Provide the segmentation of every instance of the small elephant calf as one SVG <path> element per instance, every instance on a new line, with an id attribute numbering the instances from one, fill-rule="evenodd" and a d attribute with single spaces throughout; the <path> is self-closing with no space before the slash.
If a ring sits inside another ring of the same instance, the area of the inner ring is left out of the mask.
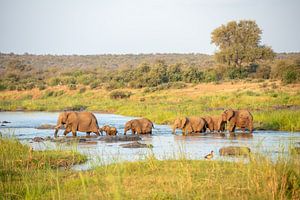
<path id="1" fill-rule="evenodd" d="M 106 132 L 106 135 L 111 135 L 109 136 L 114 135 L 118 134 L 117 133 L 117 129 L 114 127 L 108 126 L 110 125 L 106 125 L 101 128 L 100 129 L 101 134 L 103 131 Z"/>

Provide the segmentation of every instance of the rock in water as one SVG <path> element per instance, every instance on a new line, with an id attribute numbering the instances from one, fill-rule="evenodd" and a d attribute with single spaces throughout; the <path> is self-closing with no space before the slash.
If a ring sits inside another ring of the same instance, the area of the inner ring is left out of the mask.
<path id="1" fill-rule="evenodd" d="M 242 156 L 249 155 L 251 151 L 249 147 L 245 147 L 233 146 L 229 146 L 227 147 L 223 147 L 219 150 L 219 154 L 222 156 L 239 156 L 244 155 Z"/>
<path id="2" fill-rule="evenodd" d="M 119 145 L 124 148 L 151 148 L 154 146 L 146 144 L 138 142 L 139 141 L 135 141 L 135 142 L 124 144 Z"/>
<path id="3" fill-rule="evenodd" d="M 54 129 L 55 127 L 55 125 L 47 124 L 43 124 L 35 128 L 38 129 Z"/>
<path id="4" fill-rule="evenodd" d="M 120 135 L 118 136 L 104 136 L 99 138 L 100 141 L 109 142 L 116 142 L 131 141 L 138 141 L 142 139 L 140 136 L 136 135 Z"/>
<path id="5" fill-rule="evenodd" d="M 40 137 L 34 137 L 32 140 L 32 141 L 37 142 L 43 142 L 44 140 L 44 138 Z"/>

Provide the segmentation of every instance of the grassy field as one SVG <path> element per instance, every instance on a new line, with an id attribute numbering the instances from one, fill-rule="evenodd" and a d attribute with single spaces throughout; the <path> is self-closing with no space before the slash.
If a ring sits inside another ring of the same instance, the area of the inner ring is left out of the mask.
<path id="1" fill-rule="evenodd" d="M 277 162 L 272 162 L 267 158 L 257 155 L 253 155 L 248 163 L 238 162 L 234 163 L 221 161 L 194 161 L 188 160 L 183 156 L 178 160 L 170 160 L 160 161 L 150 155 L 145 160 L 130 163 L 126 162 L 97 167 L 89 171 L 79 172 L 69 170 L 68 166 L 85 161 L 85 157 L 75 152 L 49 151 L 39 152 L 34 150 L 30 157 L 29 147 L 21 145 L 18 141 L 7 139 L 0 139 L 0 199 L 269 199 L 300 199 L 300 161 L 299 156 L 291 154 L 283 158 L 278 158 Z"/>
<path id="2" fill-rule="evenodd" d="M 300 90 L 300 85 L 296 84 L 284 85 L 279 82 L 234 82 L 227 82 L 220 84 L 207 83 L 209 84 L 188 85 L 185 89 L 169 89 L 152 91 L 145 89 L 122 89 L 121 91 L 131 92 L 133 94 L 127 99 L 110 99 L 110 91 L 102 89 L 81 91 L 80 89 L 74 90 L 70 90 L 63 86 L 50 88 L 42 91 L 35 89 L 28 91 L 3 91 L 0 95 L 0 109 L 9 111 L 18 110 L 45 111 L 58 111 L 66 109 L 78 109 L 83 107 L 91 111 L 109 112 L 124 115 L 142 117 L 146 117 L 160 124 L 170 124 L 177 116 L 187 116 L 196 115 L 200 116 L 209 115 L 218 115 L 222 113 L 224 109 L 231 108 L 235 109 L 244 108 L 249 109 L 253 114 L 256 128 L 266 129 L 296 131 L 300 130 Z"/>

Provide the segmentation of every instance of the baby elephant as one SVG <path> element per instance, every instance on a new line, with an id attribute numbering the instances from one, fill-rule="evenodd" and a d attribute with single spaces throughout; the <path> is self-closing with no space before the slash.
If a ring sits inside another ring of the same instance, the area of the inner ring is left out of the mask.
<path id="1" fill-rule="evenodd" d="M 103 131 L 106 132 L 106 135 L 111 135 L 109 136 L 114 135 L 118 134 L 117 133 L 117 129 L 115 127 L 111 127 L 108 125 L 106 125 L 101 128 L 100 129 L 101 134 Z"/>

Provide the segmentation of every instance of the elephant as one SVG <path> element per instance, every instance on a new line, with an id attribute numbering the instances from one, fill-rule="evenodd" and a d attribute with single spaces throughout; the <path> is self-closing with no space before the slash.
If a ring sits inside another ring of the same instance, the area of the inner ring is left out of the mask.
<path id="1" fill-rule="evenodd" d="M 206 125 L 207 127 L 210 131 L 211 132 L 224 132 L 225 130 L 225 126 L 227 121 L 224 121 L 222 118 L 222 116 L 207 116 L 202 118 L 206 121 Z"/>
<path id="2" fill-rule="evenodd" d="M 105 131 L 107 135 L 116 135 L 117 133 L 117 129 L 115 127 L 111 127 L 111 126 L 106 125 L 104 126 L 103 127 L 99 129 L 102 134 L 102 131 Z"/>
<path id="3" fill-rule="evenodd" d="M 74 138 L 75 136 L 76 138 L 76 133 L 77 131 L 86 132 L 89 137 L 91 132 L 93 132 L 99 136 L 99 128 L 97 120 L 94 114 L 90 112 L 76 112 L 72 111 L 68 112 L 66 111 L 61 113 L 60 113 L 57 121 L 57 125 L 55 129 L 54 137 L 57 137 L 57 135 L 59 128 L 63 125 L 65 125 L 65 129 L 64 133 L 65 137 L 69 132 L 72 132 Z"/>
<path id="4" fill-rule="evenodd" d="M 178 118 L 174 121 L 173 128 L 172 126 L 173 130 L 172 132 L 174 135 L 177 128 L 182 129 L 182 134 L 185 135 L 188 133 L 196 133 L 205 132 L 206 130 L 206 122 L 203 118 L 194 116 L 192 117 L 186 117 Z"/>
<path id="5" fill-rule="evenodd" d="M 154 128 L 153 124 L 149 119 L 145 118 L 140 118 L 142 119 L 134 119 L 127 122 L 126 122 L 124 130 L 124 135 L 126 135 L 126 133 L 130 128 L 132 132 L 132 134 L 138 133 L 136 134 L 152 134 L 152 128 Z"/>
<path id="6" fill-rule="evenodd" d="M 248 128 L 250 134 L 252 134 L 253 130 L 253 117 L 251 113 L 247 110 L 238 110 L 228 109 L 223 112 L 221 116 L 223 121 L 227 121 L 228 123 L 228 124 L 227 128 L 230 133 L 234 133 L 236 127 L 242 128 L 243 133 L 245 133 L 245 128 Z"/>

